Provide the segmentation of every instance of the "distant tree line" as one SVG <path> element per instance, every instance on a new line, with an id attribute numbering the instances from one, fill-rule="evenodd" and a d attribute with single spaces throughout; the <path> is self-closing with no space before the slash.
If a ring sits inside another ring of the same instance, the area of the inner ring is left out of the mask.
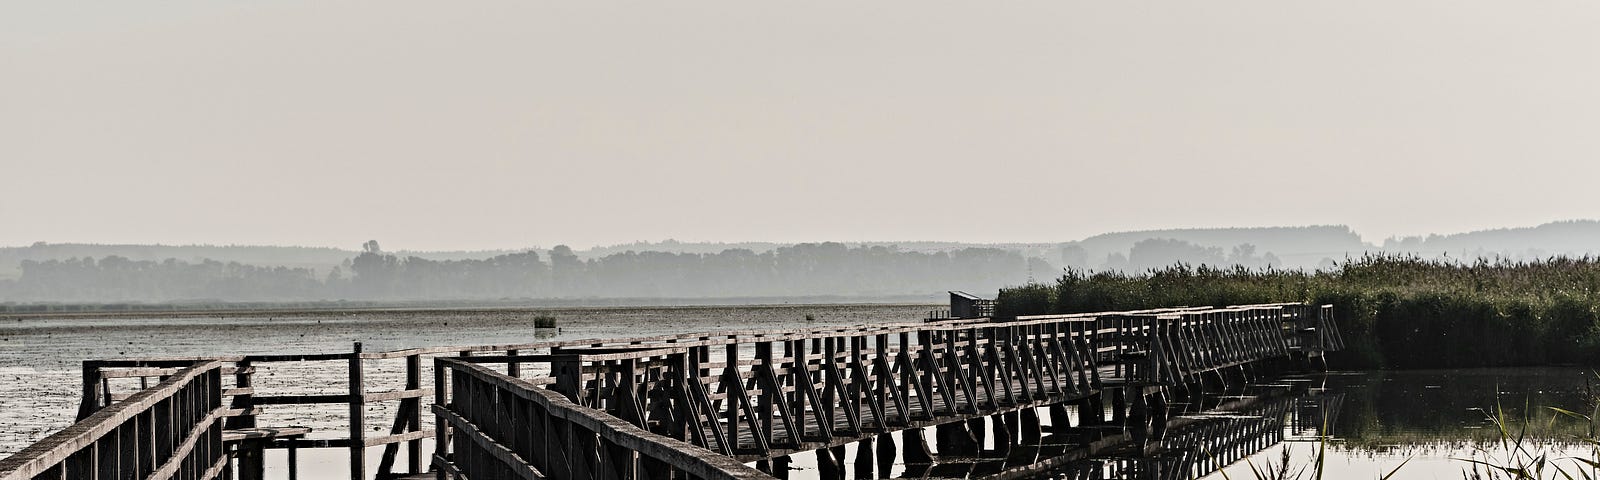
<path id="1" fill-rule="evenodd" d="M 208 260 L 132 260 L 119 256 L 22 261 L 20 278 L 0 281 L 0 302 L 105 302 L 203 300 L 246 301 L 487 299 L 544 298 L 687 298 L 821 296 L 879 296 L 925 294 L 951 289 L 987 291 L 1029 280 L 1032 274 L 1051 278 L 1060 272 L 1043 260 L 996 248 L 966 248 L 943 252 L 908 252 L 885 246 L 853 247 L 838 243 L 797 244 L 758 253 L 749 249 L 729 249 L 716 253 L 621 252 L 584 260 L 564 245 L 544 252 L 528 251 L 476 259 L 438 260 L 383 252 L 376 242 L 368 242 L 361 253 L 324 273 L 312 268 L 258 266 Z"/>

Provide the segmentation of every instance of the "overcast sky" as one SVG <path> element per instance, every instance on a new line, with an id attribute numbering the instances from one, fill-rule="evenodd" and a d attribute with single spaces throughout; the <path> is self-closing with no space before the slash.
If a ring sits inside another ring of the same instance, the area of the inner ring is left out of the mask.
<path id="1" fill-rule="evenodd" d="M 369 238 L 397 250 L 612 244 L 637 240 L 858 240 L 1063 241 L 1109 231 L 1181 227 L 1349 224 L 1370 240 L 1600 216 L 1600 2 L 1360 1 L 719 2 L 129 1 L 0 1 L 0 245 L 57 242 L 292 244 L 355 248 Z"/>

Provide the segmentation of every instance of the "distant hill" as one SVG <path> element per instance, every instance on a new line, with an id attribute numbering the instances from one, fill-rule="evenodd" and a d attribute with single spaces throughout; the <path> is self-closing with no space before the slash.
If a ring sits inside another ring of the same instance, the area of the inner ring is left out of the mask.
<path id="1" fill-rule="evenodd" d="M 235 262 L 243 264 L 281 266 L 297 268 L 312 268 L 325 271 L 355 256 L 359 252 L 325 247 L 206 245 L 193 245 L 175 246 L 163 245 L 48 243 L 39 242 L 27 247 L 0 247 L 0 279 L 13 278 L 20 274 L 18 267 L 24 260 L 43 261 L 89 257 L 98 259 L 110 256 L 118 256 L 137 261 L 161 261 L 172 259 L 189 262 L 197 262 L 208 259 L 224 262 Z"/>
<path id="2" fill-rule="evenodd" d="M 950 288 L 976 288 L 956 284 L 964 277 L 926 270 L 930 264 L 981 257 L 983 267 L 996 269 L 981 286 L 992 288 L 994 282 L 1050 281 L 1064 267 L 1135 272 L 1177 263 L 1316 269 L 1369 252 L 1412 254 L 1428 258 L 1499 257 L 1513 259 L 1600 255 L 1600 220 L 1575 220 L 1525 227 L 1388 239 L 1380 246 L 1365 243 L 1350 227 L 1341 225 L 1284 227 L 1171 229 L 1107 233 L 1060 243 L 1008 243 L 982 244 L 928 240 L 789 244 L 773 242 L 637 242 L 579 250 L 534 248 L 516 250 L 382 251 L 383 255 L 419 269 L 509 269 L 496 276 L 545 267 L 548 276 L 562 269 L 595 269 L 597 284 L 571 287 L 567 293 L 606 297 L 634 281 L 630 295 L 644 296 L 693 293 L 655 284 L 666 268 L 700 275 L 696 281 L 713 282 L 733 271 L 768 283 L 759 286 L 741 285 L 748 295 L 885 295 L 937 290 L 933 284 L 921 284 L 909 291 L 896 288 L 913 283 L 907 279 L 943 275 Z M 351 280 L 361 250 L 323 247 L 225 245 L 38 244 L 0 249 L 0 294 L 1 303 L 23 297 L 52 298 L 53 292 L 80 284 L 77 279 L 115 274 L 120 280 L 105 285 L 141 285 L 139 278 L 157 273 L 198 277 L 185 293 L 163 293 L 164 298 L 189 298 L 194 295 L 231 296 L 233 291 L 209 283 L 253 274 L 256 284 L 272 281 L 278 298 L 298 299 L 307 294 L 338 295 L 350 293 L 327 287 Z M 886 270 L 852 279 L 807 278 L 808 287 L 792 291 L 781 284 L 797 277 L 769 273 L 793 267 L 772 262 L 809 258 L 877 262 Z M 425 277 L 438 284 L 425 290 L 473 294 L 443 270 Z M 23 281 L 21 264 L 56 262 L 36 271 L 61 275 Z M 902 278 L 893 282 L 873 283 L 866 278 Z M 848 284 L 849 290 L 832 291 L 825 286 Z M 82 290 L 77 295 L 88 299 L 101 294 Z M 228 288 L 248 289 L 242 283 Z M 145 294 L 127 293 L 129 299 Z"/>
<path id="3" fill-rule="evenodd" d="M 1376 246 L 1363 242 L 1360 236 L 1347 226 L 1339 225 L 1287 227 L 1169 229 L 1110 233 L 1098 235 L 1064 245 L 1063 249 L 1080 248 L 1089 268 L 1102 269 L 1108 256 L 1127 255 L 1140 241 L 1155 240 L 1175 240 L 1199 247 L 1220 249 L 1225 258 L 1236 247 L 1243 245 L 1253 246 L 1256 255 L 1271 254 L 1279 260 L 1278 266 L 1293 268 L 1314 268 L 1324 259 L 1340 260 L 1349 255 L 1359 255 L 1364 251 L 1377 250 Z M 1203 263 L 1189 259 L 1189 263 Z"/>
<path id="4" fill-rule="evenodd" d="M 240 245 L 152 245 L 118 244 L 52 243 L 39 242 L 26 247 L 0 247 L 0 279 L 15 278 L 21 273 L 18 267 L 24 260 L 42 261 L 71 259 L 88 257 L 98 259 L 113 255 L 135 261 L 163 261 L 169 259 L 197 263 L 205 260 L 261 266 L 278 266 L 294 268 L 308 268 L 323 273 L 343 264 L 358 255 L 360 251 L 326 247 Z M 516 252 L 511 250 L 425 252 L 399 251 L 393 253 L 400 256 L 415 256 L 439 261 L 450 260 L 481 259 Z"/>
<path id="5" fill-rule="evenodd" d="M 1496 256 L 1513 259 L 1543 258 L 1556 255 L 1571 256 L 1600 255 L 1600 220 L 1574 220 L 1548 223 L 1531 227 L 1493 229 L 1456 234 L 1393 238 L 1384 241 L 1383 251 L 1414 253 L 1427 257 L 1448 256 L 1457 258 L 1490 257 Z"/>

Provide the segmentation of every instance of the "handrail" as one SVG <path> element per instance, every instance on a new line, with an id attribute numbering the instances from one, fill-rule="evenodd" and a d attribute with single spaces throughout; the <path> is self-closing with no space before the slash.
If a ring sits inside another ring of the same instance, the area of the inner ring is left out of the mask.
<path id="1" fill-rule="evenodd" d="M 1002 320 L 985 318 L 808 328 L 803 330 L 740 330 L 611 339 L 588 339 L 458 347 L 434 347 L 375 352 L 326 353 L 116 359 L 84 361 L 84 403 L 80 418 L 141 397 L 110 393 L 109 379 L 138 377 L 140 389 L 148 378 L 169 376 L 198 362 L 222 362 L 220 375 L 235 376 L 235 388 L 222 389 L 228 428 L 250 428 L 263 407 L 284 404 L 350 404 L 349 438 L 310 441 L 285 438 L 259 444 L 269 448 L 350 448 L 354 479 L 363 469 L 355 467 L 368 446 L 385 446 L 379 473 L 392 472 L 401 445 L 407 447 L 411 473 L 420 473 L 422 396 L 449 394 L 449 383 L 423 383 L 419 363 L 427 356 L 461 355 L 452 364 L 504 364 L 507 379 L 520 377 L 529 363 L 549 371 L 515 384 L 591 408 L 625 404 L 619 390 L 594 383 L 606 372 L 636 369 L 703 380 L 713 385 L 738 383 L 756 404 L 738 406 L 731 418 L 748 421 L 759 414 L 779 419 L 795 411 L 819 410 L 816 405 L 771 409 L 762 403 L 790 396 L 785 402 L 827 402 L 827 390 L 846 391 L 858 376 L 877 383 L 880 368 L 913 376 L 882 381 L 899 396 L 885 397 L 871 421 L 878 427 L 905 424 L 932 413 L 934 395 L 941 396 L 940 409 L 948 409 L 958 397 L 968 409 L 980 395 L 985 403 L 996 401 L 984 376 L 1002 374 L 1028 383 L 1020 397 L 1042 401 L 1038 391 L 1047 389 L 1063 395 L 1098 389 L 1105 385 L 1131 386 L 1172 385 L 1196 381 L 1201 373 L 1292 352 L 1308 357 L 1343 348 L 1330 306 L 1268 304 L 1224 307 L 1182 307 L 1110 312 L 1025 316 Z M 348 394 L 281 395 L 252 388 L 249 380 L 255 369 L 270 362 L 348 361 L 350 386 Z M 405 358 L 406 383 L 371 392 L 362 382 L 363 361 Z M 401 401 L 390 434 L 373 438 L 358 416 L 367 403 Z M 758 438 L 752 447 L 763 456 L 801 444 L 803 429 L 779 438 Z M 738 394 L 684 390 L 688 403 L 703 411 L 715 401 L 733 403 Z M 737 437 L 728 442 L 687 437 L 674 441 L 721 451 L 742 448 Z M 980 373 L 971 364 L 1023 362 L 999 373 Z M 829 367 L 842 359 L 858 362 L 873 360 L 859 371 Z M 668 378 L 640 377 L 639 381 L 653 385 Z M 707 418 L 718 416 L 697 410 L 689 413 Z M 633 418 L 622 416 L 623 424 L 637 425 Z M 794 382 L 813 374 L 814 382 Z M 747 381 L 765 382 L 747 389 Z"/>
<path id="2" fill-rule="evenodd" d="M 493 351 L 530 350 L 569 347 L 636 344 L 659 342 L 676 346 L 689 344 L 679 340 L 717 337 L 733 341 L 740 338 L 785 339 L 800 339 L 851 332 L 891 330 L 895 333 L 933 327 L 990 322 L 987 318 L 972 319 L 955 319 L 937 322 L 907 322 L 827 327 L 799 330 L 770 329 L 764 330 L 736 330 L 622 338 L 596 338 L 526 343 L 459 346 L 425 347 L 376 352 L 351 353 L 284 354 L 215 356 L 133 357 L 114 359 L 93 360 L 97 365 L 111 367 L 139 367 L 212 360 L 231 362 L 247 361 L 256 362 L 317 361 L 347 360 L 352 358 L 373 359 L 396 359 L 416 355 L 453 354 Z"/>
<path id="3" fill-rule="evenodd" d="M 452 354 L 481 352 L 654 343 L 667 343 L 673 346 L 696 346 L 735 343 L 755 337 L 767 342 L 816 338 L 852 333 L 900 333 L 960 325 L 993 323 L 989 318 L 955 319 L 932 322 L 908 322 L 826 327 L 797 330 L 788 329 L 735 330 L 621 338 L 597 338 L 508 344 L 426 347 L 377 352 L 352 353 L 284 354 L 196 357 L 190 356 L 168 357 L 137 357 L 94 361 L 103 366 L 143 366 L 151 364 L 216 360 L 232 362 L 244 361 L 259 362 L 345 360 L 356 357 L 364 359 L 394 359 L 417 355 Z M 1076 319 L 1086 320 L 1108 315 L 1174 314 L 1192 311 L 1217 310 L 1213 307 L 1169 307 L 1165 308 L 1124 311 L 1045 315 L 1019 316 L 1005 324 L 1024 324 Z M 1304 305 L 1297 303 L 1275 303 L 1269 304 L 1228 306 L 1224 309 L 1238 309 L 1298 305 Z M 691 339 L 696 342 L 682 342 Z"/>
<path id="4" fill-rule="evenodd" d="M 441 356 L 435 359 L 436 382 L 442 383 L 448 371 L 451 393 L 441 393 L 434 407 L 438 439 L 451 438 L 452 452 L 435 454 L 435 468 L 459 478 L 498 478 L 508 473 L 522 479 L 548 478 L 557 480 L 589 478 L 585 473 L 636 472 L 641 464 L 655 462 L 705 480 L 769 479 L 773 477 L 726 456 L 711 454 L 691 444 L 645 430 L 606 413 L 574 404 L 568 398 L 518 378 L 507 376 L 476 364 Z M 588 455 L 565 455 L 566 450 L 596 443 L 603 459 Z"/>
<path id="5" fill-rule="evenodd" d="M 224 362 L 206 361 L 185 368 L 151 388 L 143 390 L 76 423 L 0 461 L 0 480 L 23 480 L 43 478 L 123 478 L 162 479 L 175 477 L 208 479 L 216 477 L 227 464 L 227 457 L 222 448 L 221 421 L 227 410 L 222 404 L 220 369 Z"/>

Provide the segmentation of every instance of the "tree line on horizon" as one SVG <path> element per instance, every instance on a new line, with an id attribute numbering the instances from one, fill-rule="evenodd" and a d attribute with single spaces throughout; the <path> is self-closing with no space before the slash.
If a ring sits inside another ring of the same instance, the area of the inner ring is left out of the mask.
<path id="1" fill-rule="evenodd" d="M 748 249 L 729 249 L 716 253 L 678 253 L 647 251 L 628 251 L 582 260 L 567 246 L 558 246 L 543 253 L 532 250 L 477 259 L 439 260 L 384 252 L 375 241 L 366 243 L 361 253 L 324 273 L 309 267 L 265 266 L 210 260 L 136 260 L 115 256 L 22 261 L 20 278 L 0 281 L 0 303 L 57 302 L 163 302 L 193 300 L 235 301 L 552 299 L 563 298 L 688 298 L 928 295 L 955 288 L 993 292 L 1002 286 L 1029 280 L 1031 272 L 1052 277 L 1057 269 L 1045 261 L 1005 249 L 972 247 L 945 252 L 909 252 L 883 246 L 850 246 L 833 242 L 786 246 L 759 253 Z"/>

